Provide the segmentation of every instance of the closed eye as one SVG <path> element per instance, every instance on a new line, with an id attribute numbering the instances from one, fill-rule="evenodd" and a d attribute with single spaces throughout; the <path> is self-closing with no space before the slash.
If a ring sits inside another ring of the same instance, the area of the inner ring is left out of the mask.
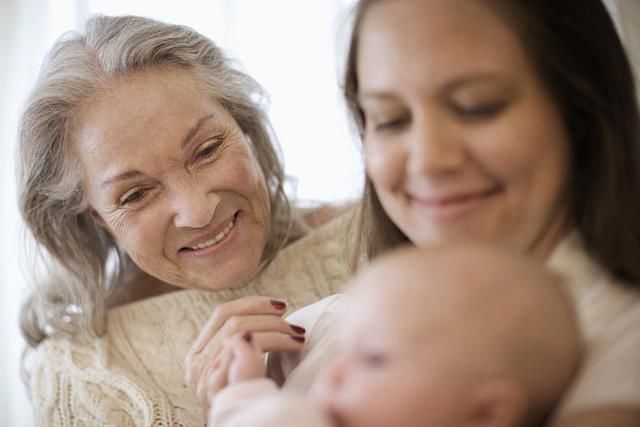
<path id="1" fill-rule="evenodd" d="M 496 116 L 506 107 L 506 103 L 498 102 L 470 107 L 466 107 L 453 105 L 452 108 L 455 114 L 464 120 L 469 121 L 479 121 L 492 118 Z"/>
<path id="2" fill-rule="evenodd" d="M 380 367 L 386 363 L 386 358 L 384 354 L 378 353 L 370 352 L 372 353 L 365 353 L 360 356 L 365 365 L 372 367 Z"/>
<path id="3" fill-rule="evenodd" d="M 392 132 L 401 130 L 410 123 L 411 119 L 410 116 L 399 116 L 394 118 L 373 120 L 371 121 L 374 131 L 379 132 Z"/>
<path id="4" fill-rule="evenodd" d="M 119 206 L 124 207 L 129 206 L 142 201 L 151 189 L 149 188 L 138 188 L 130 191 L 126 193 L 120 199 Z"/>
<path id="5" fill-rule="evenodd" d="M 209 143 L 204 145 L 200 150 L 196 152 L 195 159 L 197 160 L 206 159 L 212 156 L 218 149 L 222 144 L 222 137 L 216 137 Z"/>

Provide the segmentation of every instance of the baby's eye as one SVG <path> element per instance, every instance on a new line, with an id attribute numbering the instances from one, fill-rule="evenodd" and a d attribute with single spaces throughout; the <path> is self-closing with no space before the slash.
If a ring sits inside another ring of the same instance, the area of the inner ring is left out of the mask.
<path id="1" fill-rule="evenodd" d="M 386 357 L 382 353 L 374 352 L 366 352 L 361 355 L 361 359 L 364 364 L 370 367 L 379 367 L 384 365 L 387 361 Z"/>

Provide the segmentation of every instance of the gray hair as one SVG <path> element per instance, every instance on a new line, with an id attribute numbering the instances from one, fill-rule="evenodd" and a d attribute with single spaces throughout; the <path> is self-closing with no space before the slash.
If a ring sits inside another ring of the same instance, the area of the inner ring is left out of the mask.
<path id="1" fill-rule="evenodd" d="M 45 280 L 36 280 L 36 286 L 22 308 L 21 319 L 22 332 L 28 343 L 34 346 L 46 338 L 51 331 L 74 333 L 82 331 L 99 336 L 106 332 L 106 302 L 108 291 L 123 283 L 126 272 L 135 271 L 136 267 L 108 233 L 96 225 L 90 217 L 81 185 L 80 167 L 70 153 L 79 107 L 116 78 L 156 67 L 173 67 L 190 71 L 200 78 L 212 95 L 234 118 L 250 142 L 267 182 L 271 209 L 270 235 L 263 256 L 263 268 L 290 238 L 294 222 L 290 206 L 283 190 L 284 171 L 276 149 L 273 133 L 262 103 L 266 98 L 264 91 L 255 80 L 233 66 L 231 61 L 212 41 L 190 28 L 133 16 L 110 17 L 94 16 L 87 22 L 84 34 L 73 32 L 63 35 L 55 44 L 45 59 L 37 82 L 29 98 L 21 121 L 19 138 L 20 170 L 20 210 L 46 267 Z"/>

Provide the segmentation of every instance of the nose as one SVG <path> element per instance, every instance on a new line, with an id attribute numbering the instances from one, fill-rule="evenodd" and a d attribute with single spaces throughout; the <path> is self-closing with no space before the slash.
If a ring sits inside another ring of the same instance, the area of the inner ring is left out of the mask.
<path id="1" fill-rule="evenodd" d="M 182 186 L 174 191 L 171 203 L 173 211 L 173 219 L 175 227 L 180 228 L 201 228 L 206 226 L 211 223 L 215 215 L 216 209 L 220 202 L 220 197 L 215 191 L 206 191 L 195 185 L 190 186 Z"/>
<path id="2" fill-rule="evenodd" d="M 424 114 L 415 121 L 416 122 L 407 136 L 406 146 L 407 152 L 407 170 L 410 175 L 423 176 L 427 175 L 432 177 L 450 173 L 457 170 L 464 162 L 465 156 L 465 149 L 462 136 L 458 134 L 452 125 L 448 123 L 446 118 L 433 115 Z"/>

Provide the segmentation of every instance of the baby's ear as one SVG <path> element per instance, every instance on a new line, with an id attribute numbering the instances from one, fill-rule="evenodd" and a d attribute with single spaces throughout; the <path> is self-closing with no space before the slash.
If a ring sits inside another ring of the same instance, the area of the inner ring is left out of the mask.
<path id="1" fill-rule="evenodd" d="M 476 427 L 508 427 L 521 425 L 524 419 L 527 407 L 527 397 L 523 387 L 511 380 L 501 378 L 492 380 L 484 383 L 477 388 L 472 399 L 472 407 L 469 413 L 468 425 Z"/>

